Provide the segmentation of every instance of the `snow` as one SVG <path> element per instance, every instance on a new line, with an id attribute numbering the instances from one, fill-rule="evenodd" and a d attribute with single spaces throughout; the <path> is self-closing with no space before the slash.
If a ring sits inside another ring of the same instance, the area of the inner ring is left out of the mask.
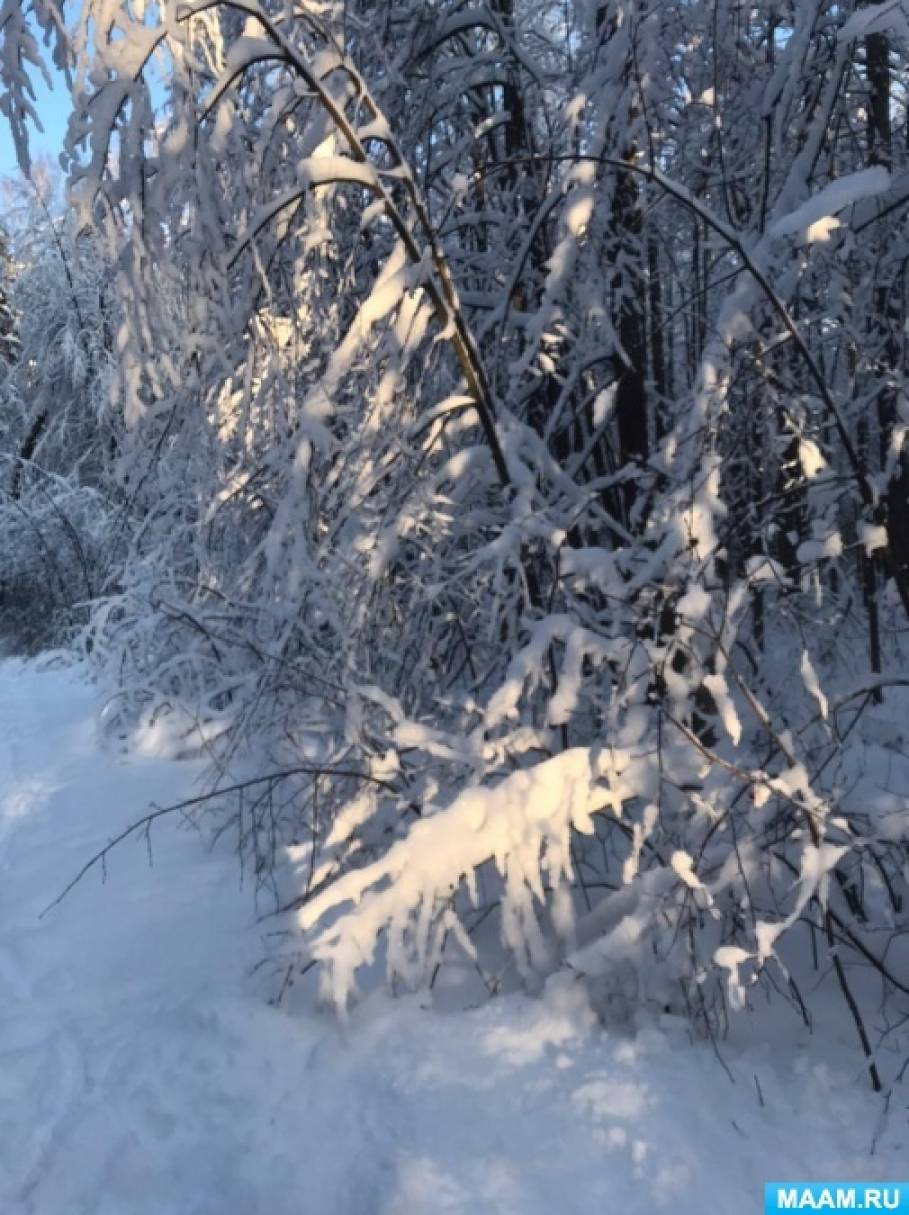
<path id="1" fill-rule="evenodd" d="M 836 225 L 832 220 L 836 213 L 862 199 L 876 196 L 890 188 L 890 175 L 884 167 L 876 166 L 834 180 L 813 195 L 794 210 L 776 219 L 769 229 L 770 236 L 775 237 L 799 233 L 809 243 L 816 240 L 826 241 Z"/>
<path id="2" fill-rule="evenodd" d="M 572 177 L 575 187 L 571 193 L 565 210 L 565 225 L 570 235 L 579 240 L 585 234 L 594 211 L 595 195 L 595 180 L 596 176 L 595 165 L 591 162 L 577 165 Z"/>
<path id="3" fill-rule="evenodd" d="M 827 467 L 827 463 L 816 443 L 813 440 L 801 437 L 798 444 L 798 455 L 802 471 L 806 478 L 811 479 L 815 477 Z"/>
<path id="4" fill-rule="evenodd" d="M 731 698 L 725 678 L 719 674 L 710 674 L 705 676 L 703 682 L 704 686 L 713 698 L 724 728 L 735 746 L 739 744 L 742 734 L 742 727 L 734 703 Z"/>
<path id="5" fill-rule="evenodd" d="M 837 217 L 828 215 L 818 219 L 807 226 L 804 233 L 804 240 L 806 244 L 823 243 L 828 243 L 833 233 L 842 226 L 840 221 Z M 812 475 L 806 472 L 806 475 Z"/>
<path id="6" fill-rule="evenodd" d="M 835 558 L 841 556 L 843 550 L 842 539 L 839 532 L 834 531 L 822 539 L 806 540 L 799 544 L 796 553 L 798 561 L 805 564 L 826 558 Z"/>
<path id="7" fill-rule="evenodd" d="M 888 543 L 887 529 L 883 526 L 861 522 L 858 527 L 859 536 L 867 556 L 871 556 L 875 551 L 886 548 Z"/>
<path id="8" fill-rule="evenodd" d="M 444 939 L 430 932 L 430 910 L 476 868 L 492 857 L 506 884 L 502 904 L 504 940 L 520 957 L 526 949 L 534 966 L 546 966 L 546 952 L 530 897 L 542 897 L 541 869 L 554 890 L 559 890 L 570 871 L 569 829 L 591 833 L 591 815 L 610 803 L 620 804 L 621 792 L 599 787 L 597 780 L 607 769 L 596 770 L 589 748 L 577 747 L 526 769 L 515 771 L 494 787 L 468 787 L 444 810 L 420 820 L 377 861 L 345 873 L 298 911 L 298 927 L 308 932 L 343 907 L 343 915 L 321 928 L 312 945 L 312 954 L 324 964 L 325 995 L 342 1011 L 356 990 L 358 972 L 372 964 L 381 933 L 388 933 L 388 973 L 416 979 L 436 966 Z M 445 930 L 458 931 L 454 916 L 446 919 Z M 473 947 L 461 940 L 466 953 Z M 545 855 L 540 865 L 541 840 Z"/>
<path id="9" fill-rule="evenodd" d="M 508 996 L 469 1011 L 429 1010 L 426 997 L 395 1000 L 375 993 L 356 1008 L 346 1029 L 317 1009 L 304 983 L 279 1007 L 268 1005 L 262 972 L 252 975 L 274 921 L 257 922 L 228 845 L 211 850 L 197 833 L 164 819 L 151 837 L 152 868 L 144 841 L 123 844 L 110 856 L 104 884 L 91 872 L 54 911 L 39 915 L 90 855 L 147 808 L 191 793 L 200 771 L 195 761 L 173 761 L 156 754 L 119 755 L 100 743 L 95 725 L 99 698 L 76 667 L 0 663 L 0 1197 L 2 1215 L 416 1215 L 443 1212 L 549 1215 L 553 1212 L 755 1210 L 770 1176 L 896 1180 L 905 1174 L 908 1134 L 905 1089 L 895 1088 L 887 1117 L 865 1086 L 864 1067 L 846 1025 L 829 1011 L 809 1036 L 794 1021 L 735 1017 L 728 1042 L 692 1044 L 686 1022 L 656 1014 L 623 1031 L 601 1025 L 571 969 L 554 974 L 540 999 Z M 734 977 L 747 956 L 728 945 L 714 959 Z M 819 854 L 801 875 L 807 887 L 825 875 L 831 859 Z"/>
<path id="10" fill-rule="evenodd" d="M 822 717 L 827 720 L 829 711 L 828 699 L 821 689 L 819 681 L 809 655 L 807 651 L 803 651 L 800 667 L 801 674 L 806 688 L 810 695 L 816 700 Z"/>
<path id="11" fill-rule="evenodd" d="M 838 41 L 849 42 L 872 33 L 885 34 L 891 32 L 905 38 L 909 30 L 905 5 L 897 0 L 885 0 L 881 3 L 868 5 L 853 13 L 838 32 Z"/>
<path id="12" fill-rule="evenodd" d="M 745 993 L 740 974 L 740 966 L 750 960 L 751 956 L 748 952 L 740 947 L 732 946 L 722 946 L 714 952 L 713 959 L 715 965 L 728 971 L 727 989 L 730 1006 L 734 1011 L 739 1011 L 744 1007 L 745 999 Z"/>

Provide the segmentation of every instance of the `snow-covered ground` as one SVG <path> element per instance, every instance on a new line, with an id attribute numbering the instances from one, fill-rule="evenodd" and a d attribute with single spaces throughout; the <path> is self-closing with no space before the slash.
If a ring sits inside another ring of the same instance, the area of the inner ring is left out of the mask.
<path id="1" fill-rule="evenodd" d="M 693 1045 L 677 1021 L 645 1028 L 633 1036 L 605 1031 L 589 1013 L 578 986 L 560 977 L 540 1000 L 511 997 L 456 1015 L 425 1011 L 418 1001 L 367 1000 L 344 1029 L 298 1000 L 292 1013 L 268 1005 L 254 970 L 269 924 L 257 922 L 229 849 L 210 851 L 198 835 L 165 820 L 152 835 L 152 868 L 144 842 L 129 840 L 111 856 L 104 885 L 94 870 L 47 916 L 38 915 L 96 849 L 149 807 L 188 794 L 200 770 L 191 763 L 112 755 L 99 745 L 94 724 L 97 696 L 77 672 L 9 661 L 0 664 L 0 1215 L 358 1215 L 435 1212 L 687 1212 L 760 1210 L 765 1179 L 900 1179 L 909 1174 L 908 1081 L 894 1090 L 884 1119 L 847 1025 L 837 1020 L 810 1037 L 787 1018 L 783 1046 L 778 1022 L 738 1021 L 718 1060 L 708 1044 Z"/>

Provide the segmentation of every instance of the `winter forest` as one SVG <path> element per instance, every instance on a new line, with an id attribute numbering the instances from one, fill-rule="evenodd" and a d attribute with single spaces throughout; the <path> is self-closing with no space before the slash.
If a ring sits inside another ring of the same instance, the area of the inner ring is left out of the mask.
<path id="1" fill-rule="evenodd" d="M 236 944 L 221 945 L 235 985 L 255 986 L 255 1021 L 261 1040 L 317 1024 L 342 1062 L 324 1063 L 324 1100 L 361 1102 L 343 1051 L 423 1050 L 475 1074 L 474 1038 L 500 1034 L 514 1103 L 568 1069 L 558 1043 L 580 1034 L 574 1088 L 557 1090 L 588 1128 L 618 1106 L 647 1125 L 646 1143 L 612 1124 L 563 1174 L 579 1178 L 568 1211 L 706 1210 L 685 1197 L 710 1164 L 708 1142 L 629 1110 L 629 1080 L 603 1079 L 606 1044 L 664 1043 L 648 1083 L 680 1087 L 677 1118 L 708 1104 L 760 1182 L 780 1173 L 897 1177 L 909 1155 L 909 6 L 895 0 L 96 0 L 1 0 L 0 107 L 20 163 L 0 202 L 0 622 L 11 760 L 0 831 L 25 830 L 22 705 L 46 679 L 91 681 L 97 764 L 109 764 L 117 817 L 73 837 L 8 951 L 22 960 L 80 914 L 85 934 L 129 904 L 117 870 L 130 865 L 154 907 L 178 899 L 167 850 L 205 857 L 235 900 Z M 98 1110 L 42 1137 L 28 1178 L 9 1157 L 7 1211 L 27 1213 L 550 1211 L 556 1199 L 508 1188 L 493 1168 L 447 1178 L 425 1129 L 422 1173 L 401 1165 L 350 1184 L 350 1162 L 302 1198 L 222 1197 L 189 1170 L 139 1199 L 116 1171 L 78 1208 L 47 1188 Z M 42 78 L 71 112 L 59 169 L 34 157 Z M 561 1113 L 541 1108 L 507 1150 L 518 1171 L 537 1162 Z M 797 1050 L 818 1061 L 829 1087 L 786 1079 Z M 753 1211 L 762 1195 L 731 1175 L 715 1192 Z M 446 1116 L 463 1128 L 486 1098 L 460 1091 Z M 778 1068 L 776 1103 L 752 1055 Z M 45 853 L 63 828 L 46 822 Z"/>

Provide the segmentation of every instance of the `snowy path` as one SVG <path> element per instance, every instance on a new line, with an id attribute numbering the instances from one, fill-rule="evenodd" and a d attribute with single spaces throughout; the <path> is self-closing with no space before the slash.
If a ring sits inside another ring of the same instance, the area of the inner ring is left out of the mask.
<path id="1" fill-rule="evenodd" d="M 74 673 L 0 663 L 0 1215 L 418 1215 L 431 1212 L 497 1213 L 758 1211 L 763 1180 L 774 1178 L 897 1178 L 909 1174 L 906 1094 L 896 1095 L 873 1157 L 867 1156 L 880 1109 L 865 1092 L 863 1070 L 852 1045 L 807 1040 L 783 1055 L 766 1045 L 727 1047 L 733 1084 L 707 1048 L 690 1049 L 682 1029 L 643 1033 L 633 1041 L 593 1028 L 569 987 L 541 1001 L 507 1000 L 456 1017 L 425 1013 L 416 1002 L 371 1001 L 344 1034 L 317 1014 L 290 1016 L 267 1006 L 245 978 L 262 947 L 230 856 L 211 854 L 194 834 L 165 825 L 155 834 L 152 870 L 142 843 L 128 842 L 112 857 L 105 886 L 92 873 L 44 920 L 37 916 L 93 851 L 145 809 L 189 790 L 196 768 L 142 757 L 125 762 L 98 749 L 93 722 L 95 695 Z"/>

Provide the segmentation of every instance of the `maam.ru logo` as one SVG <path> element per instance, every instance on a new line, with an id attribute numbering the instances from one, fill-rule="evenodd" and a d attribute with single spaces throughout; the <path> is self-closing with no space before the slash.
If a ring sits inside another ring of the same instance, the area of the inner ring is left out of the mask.
<path id="1" fill-rule="evenodd" d="M 909 1215 L 909 1183 L 853 1182 L 822 1182 L 814 1183 L 792 1182 L 770 1182 L 765 1185 L 764 1215 L 776 1215 L 791 1211 L 866 1211 L 893 1212 L 897 1215 Z"/>

